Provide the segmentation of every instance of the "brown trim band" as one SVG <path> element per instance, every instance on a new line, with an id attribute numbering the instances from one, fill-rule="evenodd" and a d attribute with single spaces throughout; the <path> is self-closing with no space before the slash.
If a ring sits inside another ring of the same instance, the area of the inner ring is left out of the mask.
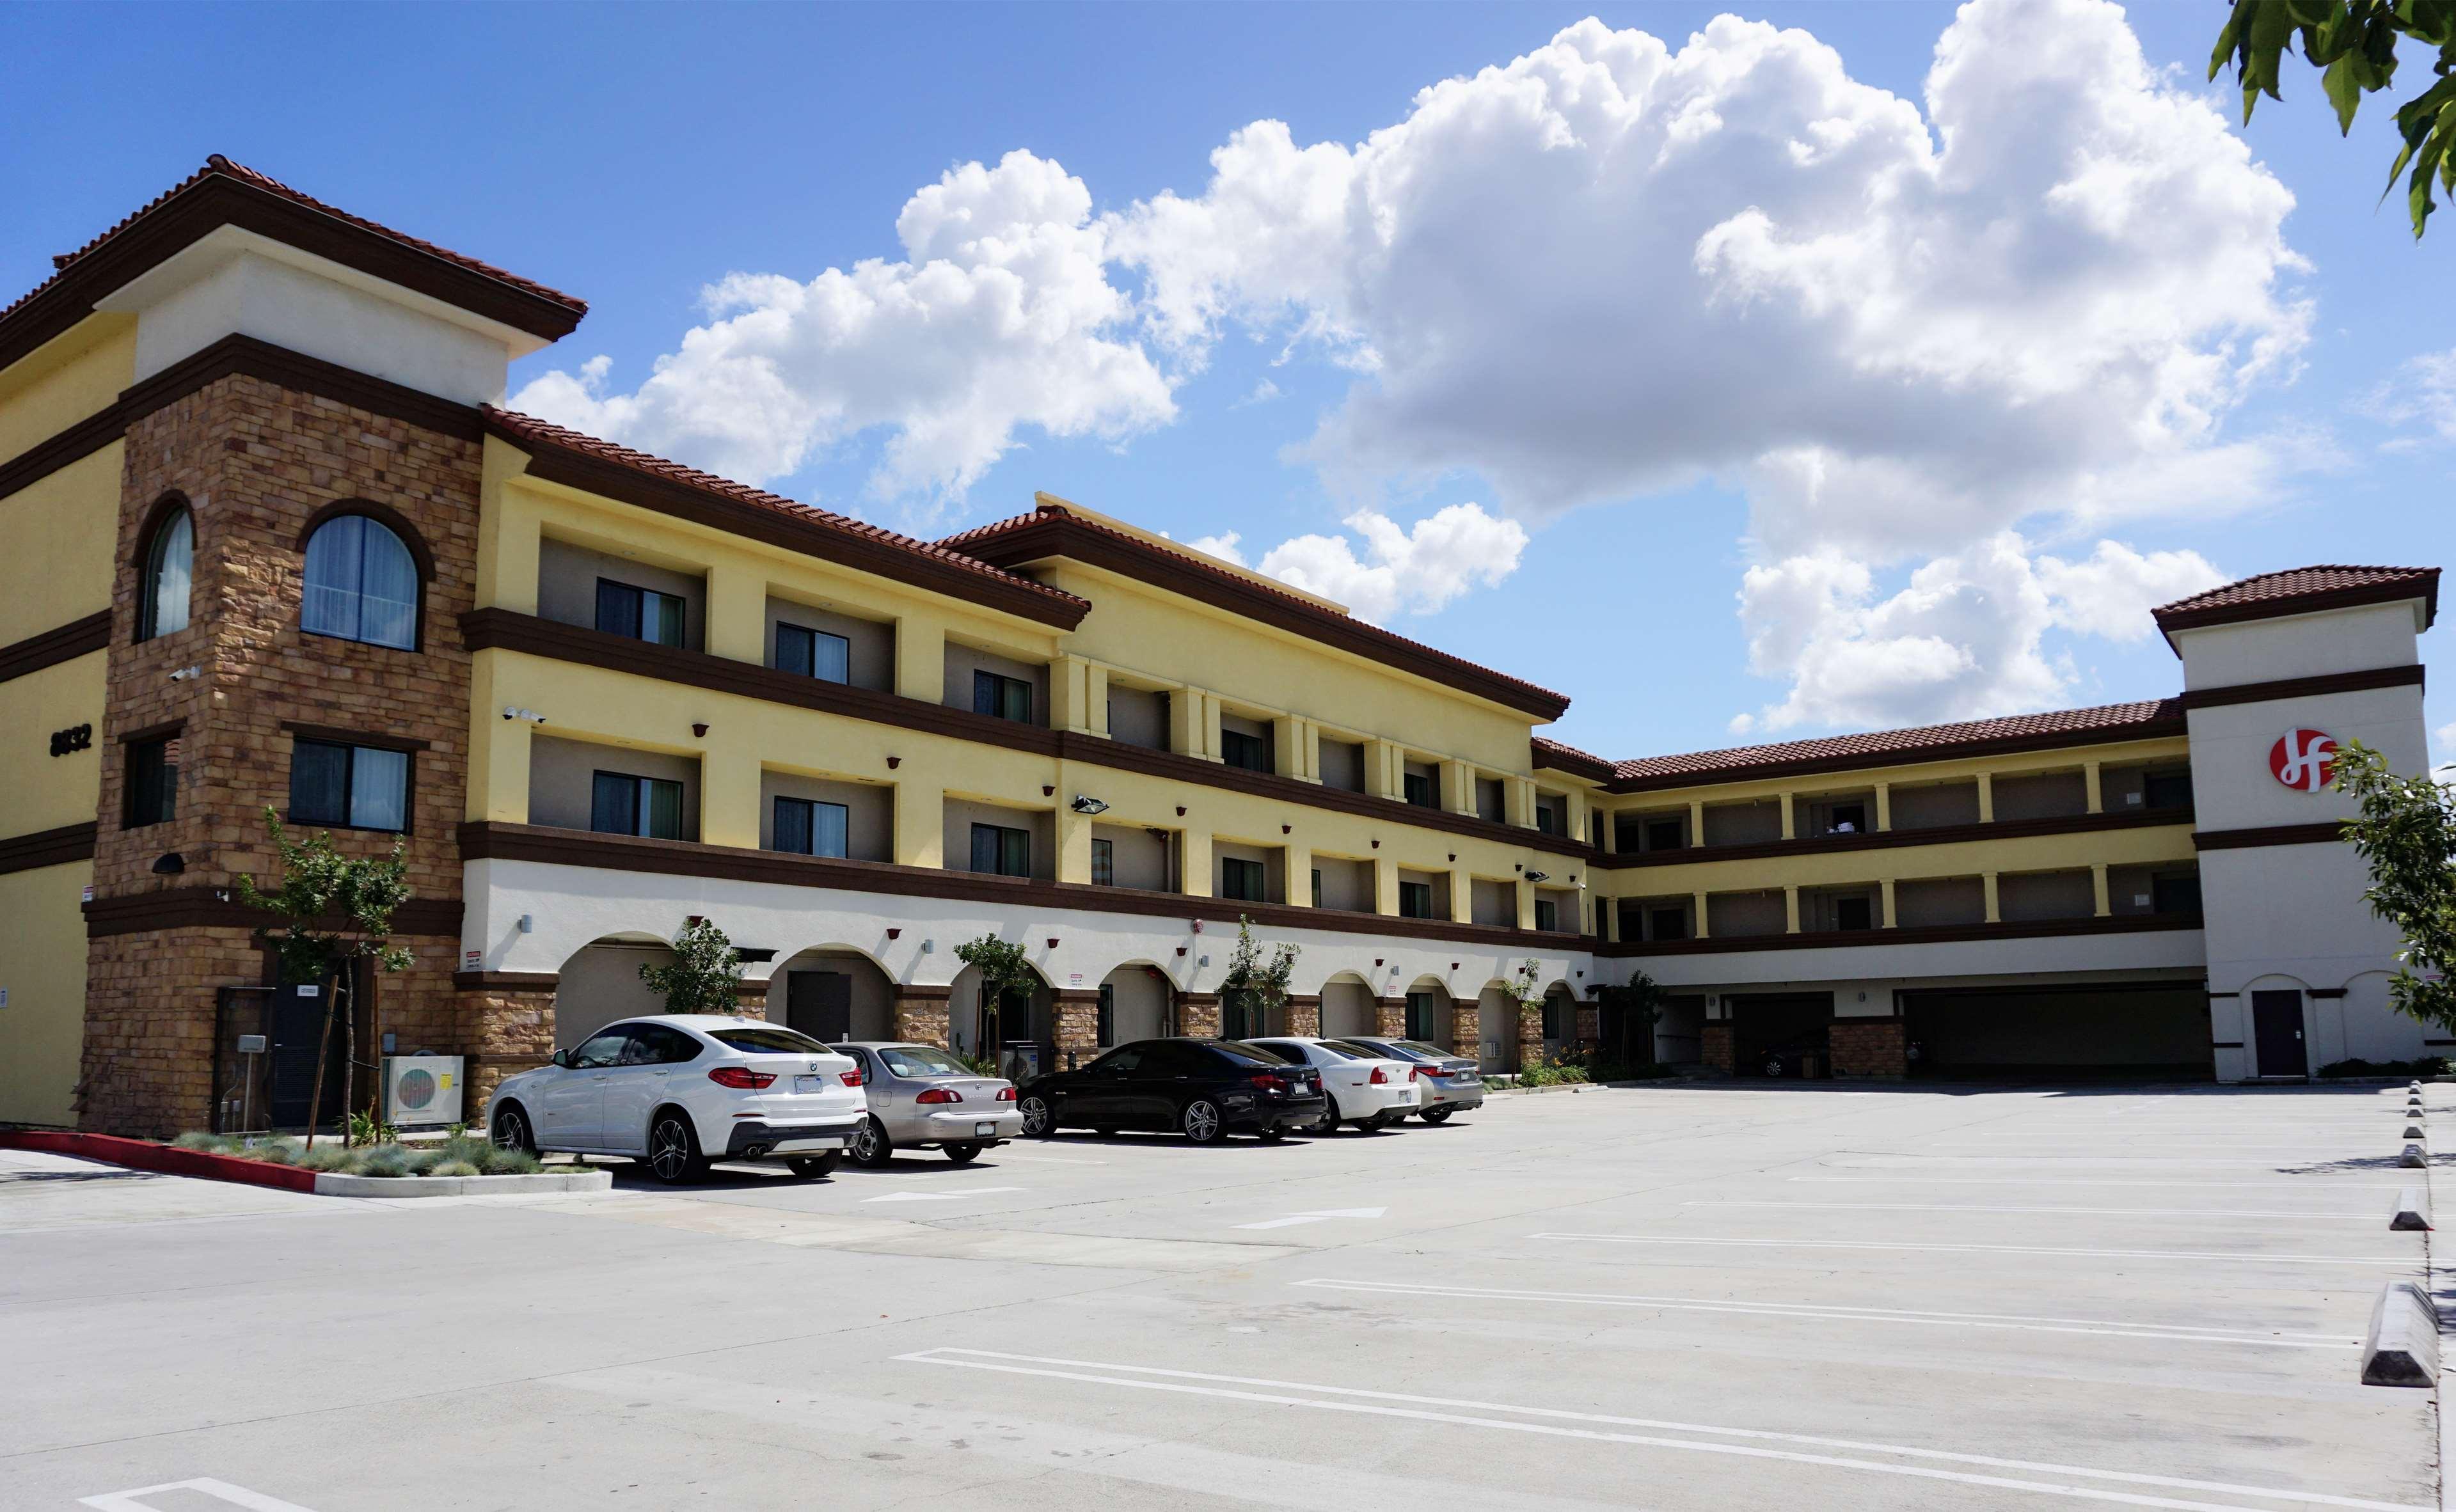
<path id="1" fill-rule="evenodd" d="M 893 995 L 900 1000 L 940 1001 L 951 1000 L 952 992 L 952 984 L 938 985 L 895 983 L 893 987 Z"/>
<path id="2" fill-rule="evenodd" d="M 0 464 L 0 499 L 21 489 L 121 438 L 131 424 L 227 377 L 248 377 L 472 442 L 483 439 L 482 416 L 476 409 L 240 334 L 225 337 L 166 369 L 123 390 L 111 405 Z"/>
<path id="3" fill-rule="evenodd" d="M 2197 849 L 2204 850 L 2335 843 L 2343 839 L 2343 822 L 2331 822 L 2194 832 L 2192 839 Z"/>
<path id="4" fill-rule="evenodd" d="M 1536 830 L 1237 767 L 1105 739 L 979 715 L 963 709 L 789 673 L 703 652 L 665 647 L 496 607 L 468 611 L 460 618 L 465 644 L 470 652 L 503 649 L 943 736 L 1276 800 L 1293 805 L 1474 837 L 1575 862 L 1601 864 L 1603 853 Z"/>
<path id="5" fill-rule="evenodd" d="M 182 716 L 168 721 L 119 732 L 115 741 L 123 746 L 149 742 L 182 735 L 187 720 Z"/>
<path id="6" fill-rule="evenodd" d="M 0 321 L 0 369 L 9 366 L 88 317 L 97 301 L 225 225 L 249 231 L 552 341 L 571 333 L 585 312 L 584 304 L 563 302 L 222 173 L 210 173 L 138 214 L 84 253 Z"/>
<path id="7" fill-rule="evenodd" d="M 1613 794 L 1707 787 L 1770 778 L 1881 769 L 1985 756 L 2103 746 L 2188 735 L 2180 709 L 2126 725 L 2033 734 L 1987 737 L 1928 746 L 1835 756 L 1770 761 L 1613 780 L 1604 790 Z"/>
<path id="8" fill-rule="evenodd" d="M 2410 685 L 2419 688 L 2425 685 L 2425 667 L 2418 664 L 2198 689 L 2181 693 L 2177 702 L 2186 710 L 2207 707 L 2320 696 L 2327 694 Z"/>
<path id="9" fill-rule="evenodd" d="M 1616 775 L 1616 764 L 1601 758 L 1555 746 L 1547 747 L 1539 741 L 1530 741 L 1530 766 L 1535 768 L 1547 768 L 1607 787 Z"/>
<path id="10" fill-rule="evenodd" d="M 459 827 L 462 860 L 503 859 L 628 871 L 1108 913 L 1121 913 L 1235 924 L 1241 917 L 1275 927 L 1377 934 L 1536 950 L 1584 950 L 1584 936 L 1275 904 L 1232 902 L 1220 899 L 832 858 L 475 820 Z"/>
<path id="11" fill-rule="evenodd" d="M 0 839 L 0 875 L 92 859 L 94 854 L 98 826 L 93 820 Z"/>
<path id="12" fill-rule="evenodd" d="M 962 543 L 966 552 L 1003 567 L 1058 557 L 1099 568 L 1403 671 L 1454 690 L 1550 721 L 1560 719 L 1570 704 L 1567 698 L 1364 624 L 1350 617 L 1308 604 L 1134 540 L 1091 527 L 1065 514 L 1043 514 L 1015 528 Z"/>
<path id="13" fill-rule="evenodd" d="M 1904 847 L 2007 840 L 2026 837 L 2191 824 L 2195 813 L 2189 805 L 2164 808 L 2120 809 L 2097 813 L 1905 829 L 1893 829 L 1717 847 L 1692 847 L 1677 850 L 1612 853 L 1594 857 L 1591 865 L 1607 870 L 1846 852 Z"/>
<path id="14" fill-rule="evenodd" d="M 288 733 L 314 740 L 406 752 L 417 752 L 431 749 L 431 743 L 426 741 L 284 720 L 277 726 Z"/>
<path id="15" fill-rule="evenodd" d="M 2336 988 L 2316 988 L 2308 990 L 2307 994 L 2311 999 L 2342 999 L 2348 996 L 2348 989 L 2342 987 Z"/>
<path id="16" fill-rule="evenodd" d="M 1078 625 L 1091 605 L 1070 596 L 1060 599 L 1022 582 L 1001 582 L 995 575 L 961 568 L 912 549 L 829 524 L 815 518 L 801 519 L 667 476 L 649 473 L 574 449 L 562 448 L 534 436 L 496 427 L 495 434 L 530 457 L 527 476 L 827 561 L 1069 631 Z"/>
<path id="17" fill-rule="evenodd" d="M 0 647 L 0 683 L 11 680 L 109 647 L 112 615 L 107 609 Z"/>
<path id="18" fill-rule="evenodd" d="M 274 923 L 274 915 L 243 907 L 233 889 L 195 885 L 96 898 L 83 905 L 90 938 L 189 928 L 249 930 Z M 392 935 L 410 938 L 460 937 L 462 903 L 456 899 L 412 899 L 395 912 Z M 347 922 L 337 916 L 317 921 L 318 928 L 347 930 Z"/>
<path id="19" fill-rule="evenodd" d="M 560 973 L 481 971 L 462 971 L 454 972 L 453 985 L 459 991 L 554 991 L 559 987 Z"/>
<path id="20" fill-rule="evenodd" d="M 1669 942 L 1596 945 L 1592 951 L 1598 957 L 1641 957 L 1919 944 L 2090 935 L 2202 929 L 2203 923 L 2200 914 L 2140 914 L 2015 923 L 1919 927 L 1739 937 L 1714 937 Z"/>

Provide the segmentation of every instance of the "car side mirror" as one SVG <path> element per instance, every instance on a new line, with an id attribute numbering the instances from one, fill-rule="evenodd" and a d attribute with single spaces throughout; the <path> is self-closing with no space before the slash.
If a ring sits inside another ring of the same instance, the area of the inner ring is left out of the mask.
<path id="1" fill-rule="evenodd" d="M 568 1048 L 556 1050 L 551 1056 L 549 1064 L 562 1069 L 572 1069 L 574 1052 Z"/>

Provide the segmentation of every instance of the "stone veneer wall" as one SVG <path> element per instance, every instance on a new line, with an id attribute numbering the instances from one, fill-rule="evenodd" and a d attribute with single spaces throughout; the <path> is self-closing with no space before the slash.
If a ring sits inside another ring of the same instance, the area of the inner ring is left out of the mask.
<path id="1" fill-rule="evenodd" d="M 1898 1018 L 1857 1021 L 1837 1017 L 1828 1032 L 1832 1073 L 1838 1076 L 1903 1077 L 1908 1072 L 1905 1022 Z"/>
<path id="2" fill-rule="evenodd" d="M 1736 1074 L 1736 1052 L 1733 1025 L 1729 1021 L 1707 1022 L 1701 1029 L 1701 1061 L 1705 1065 L 1729 1074 Z"/>
<path id="3" fill-rule="evenodd" d="M 1321 1032 L 1321 1009 L 1320 996 L 1291 994 L 1286 1001 L 1286 1032 L 1292 1036 L 1320 1037 Z"/>
<path id="4" fill-rule="evenodd" d="M 248 919 L 215 896 L 241 873 L 270 883 L 277 866 L 261 814 L 287 809 L 292 723 L 416 743 L 405 861 L 416 900 L 401 919 L 416 966 L 382 982 L 383 1026 L 413 1043 L 468 1054 L 487 1048 L 460 1037 L 477 1025 L 452 987 L 461 868 L 454 832 L 464 807 L 469 674 L 458 616 L 473 603 L 481 444 L 240 375 L 222 378 L 131 424 L 126 435 L 93 884 L 98 909 L 149 894 L 170 918 L 210 917 L 213 927 L 153 929 L 92 936 L 80 1122 L 84 1128 L 157 1134 L 203 1125 L 210 1115 L 215 987 L 264 983 L 264 959 L 247 941 Z M 416 530 L 436 567 L 422 596 L 420 647 L 406 651 L 304 634 L 299 625 L 304 528 L 320 509 L 338 501 L 367 501 L 391 510 Z M 175 492 L 189 502 L 196 530 L 191 622 L 184 630 L 133 644 L 141 538 L 160 501 Z M 127 735 L 178 723 L 180 771 L 173 821 L 123 829 Z M 339 829 L 333 838 L 346 855 L 386 853 L 396 836 Z M 156 858 L 176 851 L 185 867 L 176 876 L 154 873 Z M 173 682 L 170 673 L 193 665 L 199 675 Z"/>
<path id="5" fill-rule="evenodd" d="M 1221 1028 L 1221 1014 L 1219 1002 L 1217 994 L 1185 992 L 1178 995 L 1177 1014 L 1178 1034 L 1193 1037 L 1218 1036 Z"/>
<path id="6" fill-rule="evenodd" d="M 941 987 L 931 991 L 907 986 L 898 988 L 892 1013 L 892 1033 L 896 1039 L 943 1048 L 950 1047 L 950 989 Z"/>
<path id="7" fill-rule="evenodd" d="M 1097 1011 L 1099 994 L 1097 990 L 1061 989 L 1053 991 L 1052 1011 L 1056 1070 L 1071 1070 L 1099 1054 L 1097 1040 Z"/>

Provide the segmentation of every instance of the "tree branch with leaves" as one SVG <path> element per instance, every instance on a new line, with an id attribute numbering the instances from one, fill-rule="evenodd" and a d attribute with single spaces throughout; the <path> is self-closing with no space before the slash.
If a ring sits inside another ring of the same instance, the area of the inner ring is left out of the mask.
<path id="1" fill-rule="evenodd" d="M 357 967 L 361 961 L 377 971 L 399 971 L 411 964 L 411 951 L 389 941 L 393 914 L 414 895 L 405 879 L 404 842 L 397 839 L 388 857 L 348 857 L 338 851 L 328 831 L 317 831 L 302 842 L 292 840 L 272 806 L 266 806 L 264 820 L 281 864 L 280 885 L 268 894 L 244 873 L 237 877 L 239 900 L 246 908 L 273 914 L 282 922 L 255 929 L 254 937 L 276 953 L 281 983 L 292 987 L 334 981 L 318 1043 L 317 1073 L 311 1091 L 306 1133 L 311 1141 L 320 1116 L 326 1055 L 337 1018 L 342 1027 L 345 1105 L 358 1066 L 355 1036 Z M 368 1110 L 370 1123 L 381 1123 L 372 1087 Z M 373 1043 L 381 1046 L 380 1024 L 370 1022 Z"/>
<path id="2" fill-rule="evenodd" d="M 644 964 L 639 970 L 642 980 L 664 998 L 665 1013 L 731 1015 L 740 1012 L 738 987 L 744 971 L 744 960 L 724 930 L 704 917 L 689 920 L 672 943 L 673 961 L 661 964 Z"/>
<path id="3" fill-rule="evenodd" d="M 2372 880 L 2363 899 L 2403 936 L 2399 970 L 2389 984 L 2389 1001 L 2392 1008 L 2425 1024 L 2456 1032 L 2456 987 L 2446 975 L 2456 961 L 2456 787 L 2425 774 L 2407 778 L 2395 773 L 2378 751 L 2349 740 L 2336 752 L 2330 782 L 2359 805 L 2359 817 L 2345 824 L 2343 835 L 2364 861 Z"/>
<path id="4" fill-rule="evenodd" d="M 1029 991 L 1038 979 L 1022 947 L 987 932 L 979 938 L 957 945 L 953 952 L 959 961 L 978 972 L 984 1004 L 993 1005 L 983 1010 L 977 1025 L 979 1039 L 975 1052 L 985 1057 L 993 1057 L 997 1048 L 990 1028 L 1003 1009 L 1003 998 L 1012 991 Z"/>
<path id="5" fill-rule="evenodd" d="M 1300 954 L 1300 948 L 1288 942 L 1276 945 L 1265 961 L 1253 935 L 1249 919 L 1240 915 L 1238 939 L 1219 992 L 1223 1006 L 1234 1011 L 1251 1034 L 1268 1033 L 1271 1015 L 1284 1007 L 1295 963 Z"/>

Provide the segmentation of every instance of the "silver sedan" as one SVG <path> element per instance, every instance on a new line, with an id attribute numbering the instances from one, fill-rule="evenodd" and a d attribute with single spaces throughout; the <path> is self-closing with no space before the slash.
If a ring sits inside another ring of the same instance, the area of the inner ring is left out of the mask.
<path id="1" fill-rule="evenodd" d="M 857 1164 L 872 1168 L 885 1166 L 897 1149 L 937 1148 L 957 1164 L 972 1161 L 985 1149 L 1018 1136 L 1022 1121 L 1011 1081 L 974 1073 L 942 1048 L 897 1042 L 849 1042 L 829 1047 L 853 1060 L 861 1075 L 869 1116 L 851 1134 L 847 1151 Z"/>

